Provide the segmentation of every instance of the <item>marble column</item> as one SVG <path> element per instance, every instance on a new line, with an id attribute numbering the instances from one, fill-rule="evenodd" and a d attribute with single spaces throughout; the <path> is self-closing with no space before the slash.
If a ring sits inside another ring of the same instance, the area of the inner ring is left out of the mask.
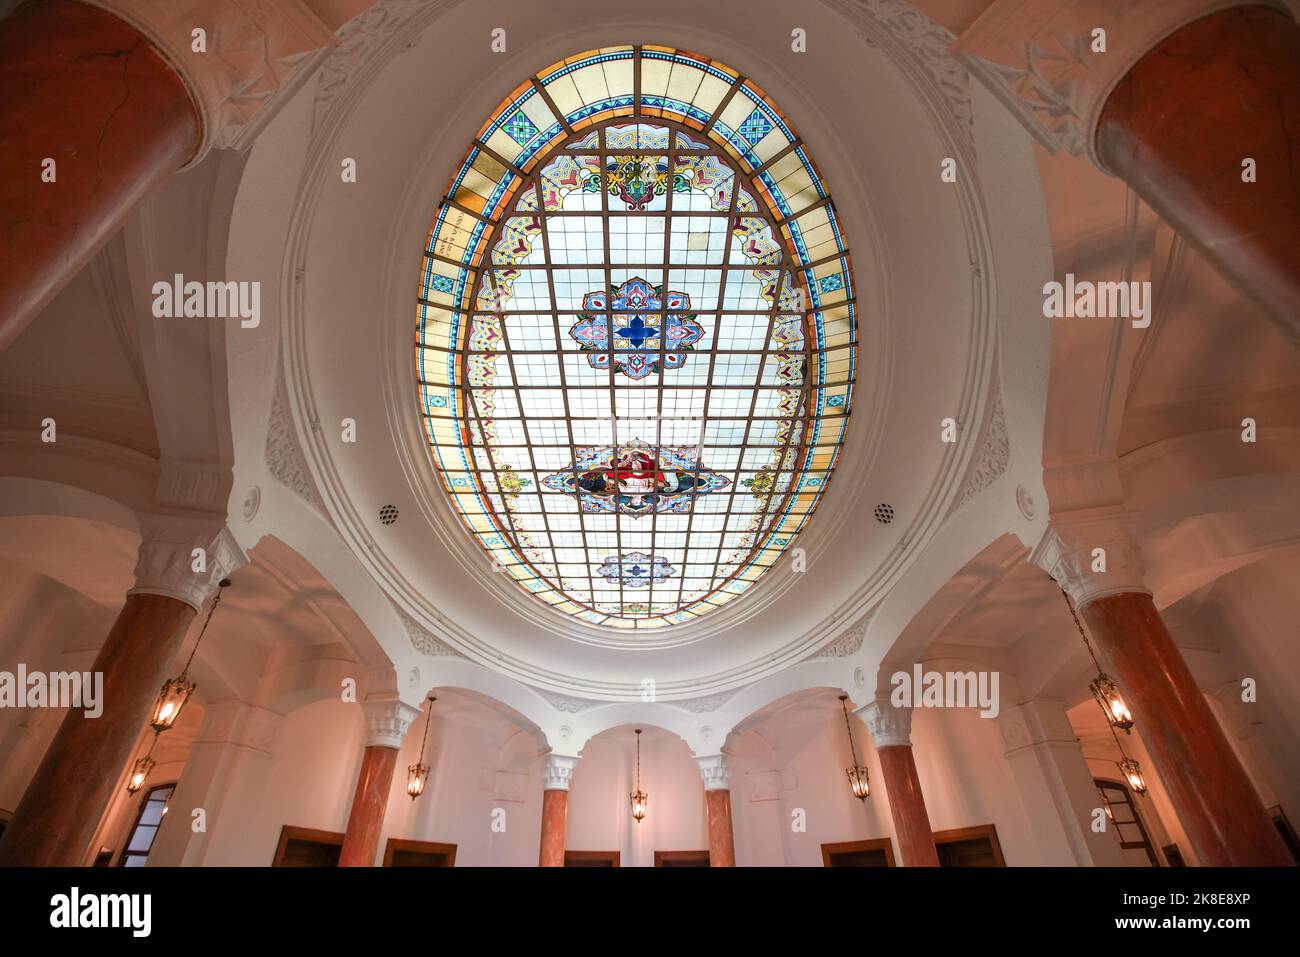
<path id="1" fill-rule="evenodd" d="M 695 757 L 704 782 L 708 829 L 708 845 L 711 867 L 735 867 L 734 835 L 731 810 L 729 782 L 729 770 L 724 754 Z"/>
<path id="2" fill-rule="evenodd" d="M 193 156 L 200 143 L 200 117 L 182 79 L 139 30 L 108 12 L 73 0 L 23 4 L 0 23 L 0 57 L 6 79 L 0 85 L 0 244 L 0 349 L 4 349 L 118 226 L 137 200 Z"/>
<path id="3" fill-rule="evenodd" d="M 144 3 L 139 0 L 46 0 L 22 4 L 0 22 L 0 61 L 5 67 L 0 89 L 0 351 L 9 345 L 68 279 L 73 277 L 149 191 L 181 168 L 198 163 L 211 148 L 245 148 L 337 42 L 334 25 L 323 23 L 304 0 L 258 4 L 255 16 L 242 4 L 182 0 Z M 353 2 L 347 16 L 370 4 Z M 202 49 L 193 32 L 203 30 Z"/>
<path id="4" fill-rule="evenodd" d="M 0 842 L 0 865 L 73 866 L 80 864 L 115 788 L 119 785 L 163 682 L 170 677 L 191 621 L 221 580 L 246 560 L 228 530 L 210 521 L 161 516 L 145 516 L 135 584 L 90 670 L 102 675 L 102 714 L 92 718 L 76 708 L 66 714 Z M 205 549 L 204 571 L 194 572 L 192 553 L 195 548 Z"/>
<path id="5" fill-rule="evenodd" d="M 1140 3 L 1115 3 L 1108 0 L 995 0 L 962 34 L 952 49 L 1043 145 L 1086 156 L 1100 169 L 1124 180 L 1132 190 L 1246 295 L 1253 298 L 1292 343 L 1300 347 L 1300 134 L 1294 120 L 1300 108 L 1300 29 L 1281 0 L 1144 0 Z"/>
<path id="6" fill-rule="evenodd" d="M 1288 14 L 1263 5 L 1228 8 L 1194 21 L 1165 38 L 1130 70 L 1107 99 L 1096 131 L 1096 151 L 1105 169 L 1126 181 L 1148 205 L 1283 325 L 1292 342 L 1300 346 L 1300 125 L 1300 27 Z M 1253 160 L 1256 172 L 1251 182 L 1243 181 L 1243 161 Z"/>
<path id="7" fill-rule="evenodd" d="M 546 761 L 543 773 L 543 793 L 539 861 L 541 867 L 564 867 L 566 833 L 567 801 L 571 778 L 578 760 L 576 756 L 568 756 L 551 753 L 546 755 Z"/>
<path id="8" fill-rule="evenodd" d="M 880 761 L 882 778 L 895 830 L 899 858 L 903 866 L 939 866 L 937 851 L 917 772 L 910 740 L 911 708 L 894 708 L 887 699 L 877 699 L 856 712 L 868 727 Z"/>
<path id="9" fill-rule="evenodd" d="M 1106 522 L 1096 517 L 1086 522 L 1050 531 L 1035 551 L 1034 560 L 1049 572 L 1071 597 L 1102 660 L 1120 686 L 1184 829 L 1203 866 L 1286 865 L 1291 861 L 1256 792 L 1162 620 L 1144 583 L 1140 552 L 1120 516 Z M 1104 554 L 1106 572 L 1095 572 L 1097 548 Z"/>
<path id="10" fill-rule="evenodd" d="M 375 865 L 387 806 L 402 741 L 413 720 L 420 715 L 420 710 L 396 698 L 385 697 L 365 700 L 366 734 L 364 751 L 339 862 L 339 867 L 369 867 Z"/>

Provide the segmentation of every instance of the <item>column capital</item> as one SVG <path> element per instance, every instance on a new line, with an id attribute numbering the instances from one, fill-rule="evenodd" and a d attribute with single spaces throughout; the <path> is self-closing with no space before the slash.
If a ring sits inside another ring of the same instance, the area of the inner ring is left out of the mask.
<path id="1" fill-rule="evenodd" d="M 730 771 L 724 754 L 719 753 L 712 755 L 698 756 L 694 758 L 702 776 L 706 792 L 716 790 L 729 790 Z"/>
<path id="2" fill-rule="evenodd" d="M 400 749 L 403 740 L 411 724 L 421 713 L 420 709 L 406 703 L 399 698 L 385 697 L 365 699 L 362 703 L 366 721 L 365 746 Z"/>
<path id="3" fill-rule="evenodd" d="M 578 762 L 578 757 L 551 753 L 547 753 L 543 774 L 543 790 L 555 790 L 568 791 L 572 775 Z"/>
<path id="4" fill-rule="evenodd" d="M 912 708 L 896 707 L 886 698 L 878 698 L 854 712 L 866 724 L 876 749 L 894 746 L 910 746 L 910 733 L 912 714 Z"/>
<path id="5" fill-rule="evenodd" d="M 82 0 L 110 12 L 143 33 L 182 78 L 202 119 L 201 143 L 188 165 L 198 164 L 210 149 L 247 149 L 259 131 L 310 75 L 321 57 L 340 42 L 334 31 L 317 17 L 303 0 L 278 0 L 273 4 L 254 0 Z M 195 51 L 194 30 L 203 28 L 205 51 Z"/>
<path id="6" fill-rule="evenodd" d="M 223 521 L 210 516 L 194 516 L 147 513 L 139 516 L 142 535 L 135 572 L 136 584 L 127 594 L 153 594 L 174 598 L 200 610 L 221 581 L 247 562 L 247 556 Z M 204 550 L 203 571 L 196 571 L 194 549 Z"/>
<path id="7" fill-rule="evenodd" d="M 1068 594 L 1076 609 L 1097 598 L 1126 593 L 1152 594 L 1145 584 L 1145 572 L 1140 548 L 1134 536 L 1134 529 L 1138 516 L 1117 507 L 1083 511 L 1055 517 L 1031 554 L 1030 561 L 1045 570 Z"/>
<path id="8" fill-rule="evenodd" d="M 1103 107 L 1114 88 L 1136 63 L 1168 36 L 1193 21 L 1229 7 L 1259 3 L 1286 9 L 1281 0 L 995 0 L 956 41 L 952 50 L 1044 146 L 1087 156 L 1104 171 L 1093 141 Z M 1095 50 L 1094 30 L 1105 30 L 1105 51 Z"/>

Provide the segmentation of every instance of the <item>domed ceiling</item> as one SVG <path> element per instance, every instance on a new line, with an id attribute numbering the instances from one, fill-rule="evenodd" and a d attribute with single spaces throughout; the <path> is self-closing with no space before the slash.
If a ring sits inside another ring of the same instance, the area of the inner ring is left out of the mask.
<path id="1" fill-rule="evenodd" d="M 500 571 L 554 610 L 600 625 L 642 630 L 691 621 L 744 595 L 794 542 L 816 509 L 836 465 L 853 397 L 856 342 L 855 296 L 850 260 L 827 188 L 793 127 L 754 84 L 718 62 L 671 48 L 626 46 L 583 53 L 549 67 L 521 84 L 485 123 L 445 191 L 424 252 L 416 347 L 419 400 L 434 463 L 457 514 Z"/>

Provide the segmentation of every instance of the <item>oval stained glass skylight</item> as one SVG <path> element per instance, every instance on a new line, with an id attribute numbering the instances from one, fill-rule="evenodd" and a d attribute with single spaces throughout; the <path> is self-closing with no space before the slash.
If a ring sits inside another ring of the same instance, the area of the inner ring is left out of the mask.
<path id="1" fill-rule="evenodd" d="M 503 573 L 545 605 L 593 624 L 639 630 L 690 622 L 744 595 L 792 544 L 814 512 L 836 465 L 853 397 L 856 341 L 855 297 L 850 261 L 832 201 L 803 143 L 780 112 L 751 81 L 718 62 L 673 48 L 629 46 L 580 53 L 521 83 L 484 125 L 446 189 L 423 256 L 416 348 L 419 399 L 436 471 L 466 527 Z"/>

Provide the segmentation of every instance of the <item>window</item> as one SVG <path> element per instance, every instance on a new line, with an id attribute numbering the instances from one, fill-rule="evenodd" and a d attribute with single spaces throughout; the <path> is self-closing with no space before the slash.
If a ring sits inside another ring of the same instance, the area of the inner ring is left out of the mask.
<path id="1" fill-rule="evenodd" d="M 1160 866 L 1159 861 L 1127 786 L 1118 781 L 1105 779 L 1094 779 L 1100 792 L 1107 815 L 1119 839 L 1121 848 L 1125 850 L 1143 850 L 1153 868 Z"/>
<path id="2" fill-rule="evenodd" d="M 341 833 L 284 825 L 272 864 L 275 867 L 337 867 L 345 836 Z"/>
<path id="3" fill-rule="evenodd" d="M 895 867 L 891 841 L 887 838 L 877 839 L 823 844 L 821 847 L 824 867 Z"/>
<path id="4" fill-rule="evenodd" d="M 454 867 L 457 845 L 390 838 L 387 842 L 383 862 L 384 867 Z"/>
<path id="5" fill-rule="evenodd" d="M 152 787 L 145 795 L 141 802 L 140 809 L 125 848 L 119 860 L 119 866 L 128 867 L 144 867 L 157 833 L 167 809 L 167 802 L 174 792 L 174 783 Z"/>
<path id="6" fill-rule="evenodd" d="M 698 851 L 654 851 L 654 867 L 711 867 L 710 856 L 708 850 Z"/>
<path id="7" fill-rule="evenodd" d="M 620 867 L 620 851 L 565 851 L 564 867 Z"/>
<path id="8" fill-rule="evenodd" d="M 941 867 L 1005 867 L 1005 863 L 994 824 L 934 832 L 933 836 Z"/>
<path id="9" fill-rule="evenodd" d="M 522 83 L 482 128 L 448 187 L 424 251 L 415 346 L 420 406 L 437 471 L 457 513 L 500 570 L 541 603 L 593 624 L 635 631 L 689 622 L 744 595 L 792 544 L 816 509 L 836 463 L 852 401 L 856 352 L 856 298 L 850 260 L 834 206 L 806 148 L 784 117 L 752 82 L 713 60 L 669 48 L 622 46 L 572 56 Z"/>

